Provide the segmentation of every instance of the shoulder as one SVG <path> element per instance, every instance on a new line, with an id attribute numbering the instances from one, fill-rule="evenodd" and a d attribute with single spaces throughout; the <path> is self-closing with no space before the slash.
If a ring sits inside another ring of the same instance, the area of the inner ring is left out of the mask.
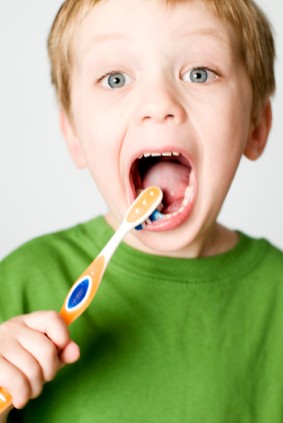
<path id="1" fill-rule="evenodd" d="M 0 309 L 10 315 L 20 314 L 38 309 L 59 308 L 55 298 L 61 303 L 67 291 L 77 277 L 99 251 L 96 241 L 100 234 L 102 217 L 98 217 L 88 222 L 74 226 L 70 228 L 38 237 L 24 244 L 11 253 L 0 262 L 0 284 L 1 288 Z"/>
<path id="2" fill-rule="evenodd" d="M 269 283 L 273 281 L 277 286 L 283 286 L 283 251 L 276 246 L 272 244 L 269 240 L 263 238 L 259 239 L 245 237 L 249 240 L 249 244 L 254 253 L 253 269 L 259 279 L 263 279 Z"/>
<path id="3" fill-rule="evenodd" d="M 23 265 L 28 268 L 28 265 L 39 266 L 42 264 L 42 260 L 50 262 L 60 256 L 68 247 L 76 239 L 80 232 L 79 226 L 74 226 L 74 227 L 41 236 L 33 239 L 25 243 L 12 252 L 0 262 L 0 267 L 1 271 L 13 268 L 15 271 L 15 267 Z"/>
<path id="4" fill-rule="evenodd" d="M 271 271 L 274 272 L 277 270 L 281 273 L 283 279 L 283 251 L 279 249 L 279 248 L 272 244 L 268 241 L 266 241 L 266 261 Z"/>
<path id="5" fill-rule="evenodd" d="M 271 289 L 272 285 L 274 287 L 283 288 L 283 252 L 269 241 L 264 238 L 256 238 L 243 233 L 239 231 L 240 240 L 234 251 L 233 257 L 234 269 L 237 275 L 241 278 L 247 278 L 253 286 L 259 286 L 259 284 L 267 285 Z"/>
<path id="6" fill-rule="evenodd" d="M 95 248 L 96 234 L 103 220 L 100 216 L 85 223 L 78 224 L 69 228 L 48 234 L 43 235 L 33 239 L 25 243 L 12 252 L 0 262 L 0 270 L 7 269 L 23 264 L 28 266 L 31 262 L 33 266 L 40 266 L 43 260 L 46 266 L 46 261 L 53 262 L 67 255 L 75 253 L 82 250 L 87 250 Z"/>
<path id="7" fill-rule="evenodd" d="M 244 251 L 252 250 L 255 256 L 259 258 L 266 260 L 273 260 L 277 261 L 281 265 L 283 265 L 283 251 L 272 243 L 272 242 L 267 239 L 262 237 L 258 238 L 254 237 L 240 231 L 238 231 L 240 238 L 242 249 Z"/>

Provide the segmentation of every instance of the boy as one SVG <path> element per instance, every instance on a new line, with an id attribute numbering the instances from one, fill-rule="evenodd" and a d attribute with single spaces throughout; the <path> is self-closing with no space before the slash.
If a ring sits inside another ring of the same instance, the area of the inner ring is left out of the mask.
<path id="1" fill-rule="evenodd" d="M 243 154 L 255 161 L 263 152 L 271 126 L 270 98 L 275 86 L 273 69 L 274 53 L 273 41 L 267 20 L 251 0 L 202 1 L 124 0 L 66 0 L 61 9 L 50 32 L 49 45 L 53 81 L 59 98 L 62 131 L 75 164 L 80 168 L 88 167 L 109 207 L 109 214 L 65 231 L 39 238 L 25 245 L 2 262 L 0 274 L 6 288 L 1 298 L 0 355 L 0 384 L 12 394 L 14 407 L 24 410 L 10 412 L 8 421 L 75 422 L 235 422 L 282 423 L 283 360 L 282 308 L 283 254 L 264 240 L 257 240 L 218 225 L 217 217 Z M 71 284 L 99 252 L 118 226 L 130 204 L 139 191 L 150 185 L 159 185 L 165 194 L 159 221 L 147 225 L 145 230 L 128 235 L 113 257 L 92 306 L 68 329 L 56 312 L 47 310 L 58 310 Z"/>

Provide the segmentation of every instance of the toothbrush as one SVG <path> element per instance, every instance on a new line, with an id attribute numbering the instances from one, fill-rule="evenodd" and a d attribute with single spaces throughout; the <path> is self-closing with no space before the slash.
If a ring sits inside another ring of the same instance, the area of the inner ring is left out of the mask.
<path id="1" fill-rule="evenodd" d="M 141 193 L 129 208 L 121 225 L 100 253 L 74 284 L 68 294 L 61 309 L 60 314 L 64 321 L 68 324 L 72 323 L 88 306 L 92 300 L 97 290 L 103 275 L 110 260 L 113 254 L 124 237 L 129 231 L 143 223 L 155 210 L 160 203 L 163 195 L 159 187 L 149 187 Z"/>
<path id="2" fill-rule="evenodd" d="M 163 194 L 160 188 L 152 186 L 146 189 L 138 196 L 127 211 L 123 221 L 118 229 L 99 254 L 73 285 L 66 297 L 60 312 L 61 316 L 68 326 L 82 314 L 89 305 L 96 293 L 107 266 L 112 256 L 125 235 L 131 230 L 135 228 L 140 230 L 140 227 L 147 218 L 152 215 L 161 202 Z M 8 391 L 4 388 L 0 387 L 0 414 L 12 405 L 12 398 Z"/>

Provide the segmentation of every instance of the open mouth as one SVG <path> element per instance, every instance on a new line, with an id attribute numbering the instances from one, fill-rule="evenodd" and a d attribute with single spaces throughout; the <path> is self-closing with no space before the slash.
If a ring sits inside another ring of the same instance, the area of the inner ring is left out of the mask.
<path id="1" fill-rule="evenodd" d="M 157 152 L 146 152 L 134 161 L 131 167 L 130 174 L 130 182 L 135 198 L 141 190 L 154 185 L 159 187 L 163 192 L 163 200 L 161 205 L 151 220 L 146 222 L 146 228 L 151 231 L 172 229 L 178 226 L 186 220 L 191 211 L 195 189 L 195 178 L 193 169 L 189 160 L 182 154 L 176 151 L 166 151 L 161 153 Z"/>

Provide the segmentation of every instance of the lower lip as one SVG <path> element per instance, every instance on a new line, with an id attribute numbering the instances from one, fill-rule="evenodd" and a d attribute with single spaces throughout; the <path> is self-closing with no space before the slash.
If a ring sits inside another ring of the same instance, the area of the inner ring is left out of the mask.
<path id="1" fill-rule="evenodd" d="M 194 191 L 190 201 L 189 202 L 185 208 L 180 212 L 176 214 L 176 215 L 169 218 L 164 218 L 154 222 L 145 225 L 145 229 L 146 231 L 155 232 L 168 231 L 176 228 L 184 223 L 188 218 L 190 214 L 194 204 L 195 200 L 195 191 Z"/>

